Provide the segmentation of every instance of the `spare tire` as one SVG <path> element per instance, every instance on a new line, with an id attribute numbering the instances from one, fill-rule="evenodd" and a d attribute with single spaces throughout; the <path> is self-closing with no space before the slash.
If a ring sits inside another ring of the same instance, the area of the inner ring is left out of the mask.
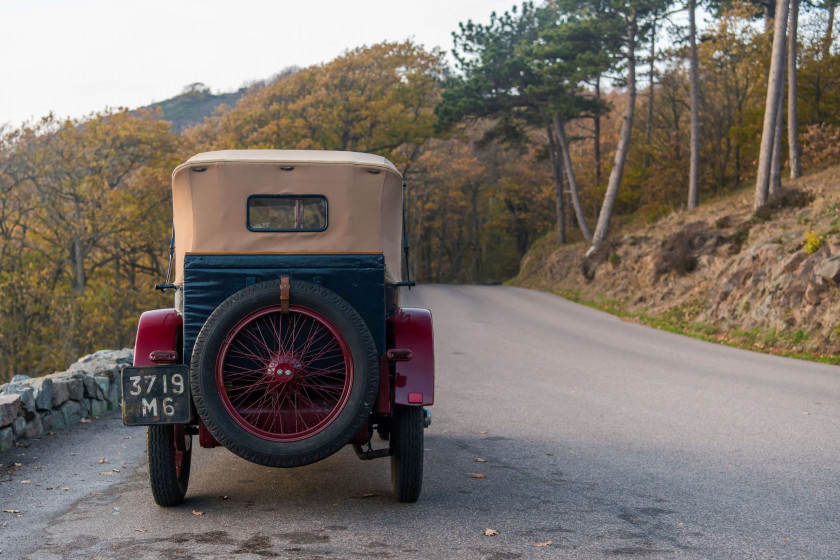
<path id="1" fill-rule="evenodd" d="M 295 467 L 315 462 L 332 454 L 349 442 L 365 423 L 376 398 L 378 386 L 378 363 L 375 343 L 367 325 L 355 309 L 337 294 L 319 285 L 292 279 L 290 283 L 290 299 L 287 313 L 281 308 L 281 280 L 256 284 L 235 293 L 214 310 L 203 326 L 196 340 L 190 367 L 191 389 L 197 412 L 212 435 L 223 445 L 241 457 L 258 464 L 275 467 Z"/>

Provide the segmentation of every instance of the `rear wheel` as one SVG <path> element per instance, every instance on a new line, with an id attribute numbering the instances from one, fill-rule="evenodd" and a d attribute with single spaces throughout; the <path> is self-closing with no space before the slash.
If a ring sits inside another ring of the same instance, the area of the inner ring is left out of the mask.
<path id="1" fill-rule="evenodd" d="M 183 500 L 187 490 L 191 464 L 191 436 L 185 433 L 184 426 L 178 425 L 156 425 L 147 427 L 146 436 L 149 477 L 153 497 L 158 506 L 169 507 L 180 504 Z"/>
<path id="2" fill-rule="evenodd" d="M 366 325 L 354 308 L 333 292 L 315 284 L 291 280 L 289 308 L 284 309 L 280 302 L 281 283 L 276 281 L 257 284 L 232 295 L 211 314 L 198 336 L 191 364 L 190 378 L 196 409 L 210 432 L 230 450 L 255 463 L 277 467 L 295 467 L 318 461 L 333 453 L 349 442 L 365 422 L 375 399 L 378 385 L 378 369 L 375 344 Z"/>
<path id="3" fill-rule="evenodd" d="M 392 491 L 399 502 L 415 502 L 419 497 L 422 487 L 424 440 L 424 412 L 422 407 L 394 405 L 390 434 L 391 462 L 391 483 Z"/>

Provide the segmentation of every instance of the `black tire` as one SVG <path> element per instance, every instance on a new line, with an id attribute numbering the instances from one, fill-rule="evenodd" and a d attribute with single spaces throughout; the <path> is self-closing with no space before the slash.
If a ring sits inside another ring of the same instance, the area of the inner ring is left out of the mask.
<path id="1" fill-rule="evenodd" d="M 229 388 L 226 381 L 220 389 L 216 380 L 217 361 L 222 360 L 220 367 L 225 368 L 223 352 L 246 327 L 240 326 L 263 312 L 268 319 L 276 318 L 278 324 L 292 316 L 279 312 L 281 285 L 279 280 L 256 284 L 238 292 L 226 300 L 211 314 L 198 335 L 191 360 L 190 377 L 192 393 L 197 412 L 212 435 L 223 445 L 236 454 L 254 463 L 274 467 L 296 467 L 322 460 L 346 445 L 363 426 L 376 399 L 378 387 L 378 363 L 376 345 L 365 322 L 354 308 L 337 294 L 319 285 L 292 279 L 290 283 L 290 314 L 313 312 L 327 329 L 334 328 L 344 343 L 340 353 L 352 366 L 352 381 L 347 374 L 341 405 L 336 404 L 331 414 L 313 434 L 302 432 L 297 440 L 272 439 L 274 434 L 265 434 L 245 421 L 244 413 L 237 418 L 231 395 L 236 388 Z M 267 396 L 270 390 L 264 380 L 251 381 L 250 390 L 261 390 Z M 278 396 L 276 400 L 260 401 L 263 407 L 276 403 L 279 410 L 283 405 Z M 297 353 L 298 343 L 294 338 L 289 354 Z M 285 400 L 285 407 L 291 407 L 291 401 Z M 302 373 L 307 367 L 298 364 Z M 254 366 L 253 372 L 262 371 Z"/>
<path id="2" fill-rule="evenodd" d="M 424 412 L 422 407 L 395 405 L 391 421 L 390 446 L 392 452 L 391 459 L 391 486 L 393 494 L 399 502 L 416 502 L 422 489 L 424 442 Z"/>
<path id="3" fill-rule="evenodd" d="M 177 463 L 178 455 L 176 448 L 175 435 L 176 427 L 164 425 L 147 426 L 146 434 L 147 454 L 150 484 L 154 500 L 159 506 L 166 507 L 176 506 L 182 502 L 187 491 L 191 464 L 191 436 L 180 434 L 183 439 L 180 468 Z"/>

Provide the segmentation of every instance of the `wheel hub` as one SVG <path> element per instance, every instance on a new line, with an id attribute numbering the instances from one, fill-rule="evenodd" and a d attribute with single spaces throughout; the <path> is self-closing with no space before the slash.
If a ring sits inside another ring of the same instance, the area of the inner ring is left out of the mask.
<path id="1" fill-rule="evenodd" d="M 278 355 L 270 361 L 266 368 L 266 375 L 275 382 L 280 383 L 287 383 L 294 379 L 297 372 L 301 371 L 302 365 L 294 356 Z"/>

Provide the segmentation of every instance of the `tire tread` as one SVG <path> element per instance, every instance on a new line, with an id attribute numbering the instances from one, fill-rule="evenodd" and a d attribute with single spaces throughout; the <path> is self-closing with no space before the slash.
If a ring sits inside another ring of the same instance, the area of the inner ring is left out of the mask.
<path id="1" fill-rule="evenodd" d="M 367 380 L 359 411 L 347 427 L 331 441 L 311 452 L 284 456 L 260 452 L 247 447 L 224 431 L 213 418 L 203 394 L 199 389 L 201 374 L 201 356 L 216 325 L 227 317 L 233 307 L 243 305 L 247 300 L 265 297 L 267 291 L 280 292 L 280 280 L 258 283 L 236 292 L 216 308 L 204 324 L 196 339 L 190 369 L 190 379 L 195 407 L 206 427 L 221 445 L 248 461 L 265 466 L 286 468 L 302 466 L 322 460 L 338 451 L 362 428 L 368 417 L 378 393 L 378 362 L 375 343 L 365 322 L 355 309 L 345 300 L 327 288 L 308 282 L 292 279 L 291 284 L 291 297 L 293 305 L 296 295 L 302 291 L 322 300 L 325 304 L 339 310 L 344 317 L 359 334 L 366 354 L 363 358 L 366 365 Z"/>

